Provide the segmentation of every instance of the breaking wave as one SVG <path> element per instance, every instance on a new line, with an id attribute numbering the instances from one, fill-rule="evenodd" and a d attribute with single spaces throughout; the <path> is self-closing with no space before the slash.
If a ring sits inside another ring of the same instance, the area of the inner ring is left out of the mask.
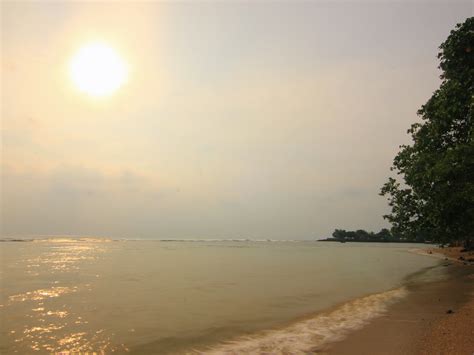
<path id="1" fill-rule="evenodd" d="M 388 306 L 406 296 L 408 292 L 405 287 L 396 289 L 359 298 L 343 304 L 335 309 L 292 324 L 284 328 L 260 332 L 253 335 L 241 337 L 225 343 L 214 346 L 205 350 L 205 354 L 269 354 L 304 354 L 317 351 L 327 344 L 343 339 L 350 332 L 361 328 L 371 320 L 384 314 L 387 310 Z"/>

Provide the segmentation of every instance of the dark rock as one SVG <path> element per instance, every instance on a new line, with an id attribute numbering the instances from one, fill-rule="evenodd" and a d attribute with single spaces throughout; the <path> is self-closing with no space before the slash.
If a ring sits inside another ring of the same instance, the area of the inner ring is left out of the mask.
<path id="1" fill-rule="evenodd" d="M 454 311 L 450 309 L 445 312 L 448 314 L 453 314 L 454 312 Z"/>

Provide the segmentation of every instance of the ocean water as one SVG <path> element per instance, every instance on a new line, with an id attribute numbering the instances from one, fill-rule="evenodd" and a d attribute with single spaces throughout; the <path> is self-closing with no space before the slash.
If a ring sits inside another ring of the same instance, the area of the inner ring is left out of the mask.
<path id="1" fill-rule="evenodd" d="M 409 250 L 424 245 L 402 244 L 242 241 L 169 241 L 115 240 L 83 238 L 51 238 L 22 242 L 8 241 L 0 243 L 0 354 L 10 354 L 94 352 L 150 354 L 183 353 L 211 353 L 215 354 L 242 353 L 308 353 L 361 327 L 375 317 L 382 315 L 390 305 L 409 294 L 409 282 L 422 282 L 444 276 L 439 260 L 414 253 Z"/>

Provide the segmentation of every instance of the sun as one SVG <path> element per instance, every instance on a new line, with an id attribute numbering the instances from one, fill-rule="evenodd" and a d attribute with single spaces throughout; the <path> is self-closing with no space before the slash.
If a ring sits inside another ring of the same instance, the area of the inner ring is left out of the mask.
<path id="1" fill-rule="evenodd" d="M 69 66 L 69 71 L 70 77 L 77 89 L 91 96 L 96 97 L 108 96 L 112 94 L 122 86 L 127 81 L 128 73 L 127 65 L 117 52 L 111 47 L 105 43 L 101 42 L 93 42 L 83 46 L 73 57 Z"/>

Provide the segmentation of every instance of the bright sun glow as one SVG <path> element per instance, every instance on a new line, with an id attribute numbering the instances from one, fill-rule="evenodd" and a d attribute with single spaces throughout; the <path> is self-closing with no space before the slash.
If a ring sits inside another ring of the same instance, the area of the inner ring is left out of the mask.
<path id="1" fill-rule="evenodd" d="M 95 97 L 98 97 L 110 95 L 123 85 L 127 79 L 128 72 L 126 64 L 114 49 L 103 43 L 95 42 L 84 46 L 75 54 L 70 63 L 69 71 L 71 79 L 79 90 Z"/>

